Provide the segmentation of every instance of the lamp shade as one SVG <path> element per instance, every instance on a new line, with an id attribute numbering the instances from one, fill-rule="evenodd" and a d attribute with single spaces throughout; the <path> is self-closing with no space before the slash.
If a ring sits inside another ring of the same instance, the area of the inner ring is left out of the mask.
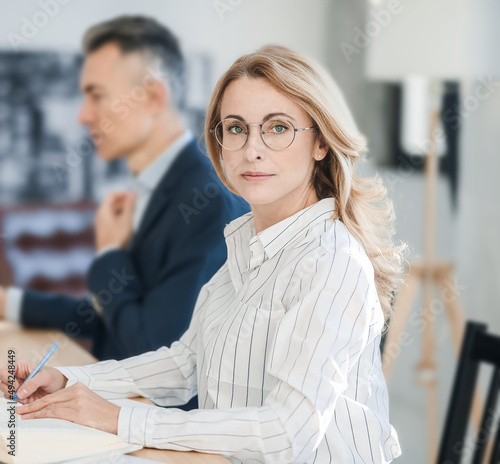
<path id="1" fill-rule="evenodd" d="M 497 24 L 500 13 L 500 3 L 496 0 L 380 0 L 376 2 L 372 0 L 369 3 L 369 19 L 363 32 L 368 36 L 369 43 L 366 49 L 366 72 L 369 79 L 398 82 L 410 75 L 421 75 L 432 79 L 449 80 L 460 80 L 464 78 L 489 75 L 500 76 L 500 54 L 497 47 L 500 42 L 500 29 Z M 378 22 L 378 28 L 374 26 L 373 22 Z"/>
<path id="2" fill-rule="evenodd" d="M 424 156 L 428 154 L 429 146 L 429 128 L 431 124 L 431 109 L 437 104 L 431 100 L 435 98 L 430 79 L 424 76 L 418 76 L 415 75 L 404 78 L 402 85 L 401 119 L 400 144 L 405 153 L 415 156 Z M 447 149 L 446 137 L 438 137 L 436 145 L 436 155 L 441 156 L 445 154 Z M 442 124 L 438 130 L 443 133 Z"/>

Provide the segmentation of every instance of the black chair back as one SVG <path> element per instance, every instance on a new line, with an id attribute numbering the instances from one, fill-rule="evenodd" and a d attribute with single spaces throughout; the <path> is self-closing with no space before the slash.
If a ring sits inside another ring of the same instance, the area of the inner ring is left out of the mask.
<path id="1" fill-rule="evenodd" d="M 439 452 L 438 464 L 460 464 L 463 457 L 473 455 L 472 464 L 482 464 L 490 435 L 492 430 L 496 429 L 491 456 L 489 464 L 500 463 L 500 423 L 494 424 L 496 407 L 500 389 L 500 337 L 486 333 L 487 326 L 480 323 L 468 322 L 462 344 L 461 352 L 454 380 L 451 399 L 449 405 Z M 473 443 L 469 443 L 466 438 L 468 423 L 474 394 L 479 374 L 479 368 L 482 363 L 493 365 L 493 372 L 491 376 L 489 388 L 480 427 Z"/>

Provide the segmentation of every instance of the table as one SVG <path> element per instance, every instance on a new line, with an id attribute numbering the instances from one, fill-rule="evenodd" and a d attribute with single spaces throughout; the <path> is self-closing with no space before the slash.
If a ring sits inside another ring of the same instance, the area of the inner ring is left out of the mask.
<path id="1" fill-rule="evenodd" d="M 83 365 L 95 363 L 96 359 L 67 336 L 57 330 L 25 329 L 0 320 L 0 368 L 7 364 L 7 351 L 12 348 L 16 354 L 16 359 L 27 359 L 38 363 L 54 342 L 58 342 L 60 347 L 47 363 L 48 366 Z M 221 456 L 190 452 L 181 452 L 151 449 L 144 449 L 131 453 L 131 455 L 160 462 L 172 464 L 227 464 L 228 460 Z"/>

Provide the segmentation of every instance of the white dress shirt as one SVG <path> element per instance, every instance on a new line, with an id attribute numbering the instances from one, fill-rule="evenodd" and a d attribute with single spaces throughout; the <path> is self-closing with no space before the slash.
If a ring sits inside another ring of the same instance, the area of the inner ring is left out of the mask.
<path id="1" fill-rule="evenodd" d="M 175 140 L 168 148 L 140 173 L 136 176 L 131 178 L 129 190 L 137 193 L 136 201 L 133 214 L 133 233 L 137 232 L 151 197 L 154 191 L 178 155 L 193 138 L 191 131 L 185 131 L 182 135 Z M 20 321 L 23 295 L 23 290 L 17 287 L 9 287 L 7 291 L 5 314 L 7 320 L 17 323 Z M 99 252 L 97 256 L 100 256 L 106 252 L 117 248 L 115 247 L 107 247 Z"/>
<path id="2" fill-rule="evenodd" d="M 118 434 L 124 441 L 149 447 L 223 454 L 235 463 L 387 463 L 401 454 L 396 432 L 389 423 L 387 390 L 381 367 L 379 343 L 384 318 L 377 296 L 372 265 L 359 244 L 340 221 L 332 219 L 334 199 L 325 199 L 256 234 L 251 212 L 235 220 L 224 229 L 229 259 L 200 291 L 190 327 L 180 340 L 165 348 L 121 361 L 106 361 L 87 367 L 58 368 L 69 378 L 68 386 L 80 381 L 109 400 L 142 394 L 161 406 L 181 404 L 198 392 L 200 409 L 187 412 L 177 409 L 123 407 L 119 415 Z"/>

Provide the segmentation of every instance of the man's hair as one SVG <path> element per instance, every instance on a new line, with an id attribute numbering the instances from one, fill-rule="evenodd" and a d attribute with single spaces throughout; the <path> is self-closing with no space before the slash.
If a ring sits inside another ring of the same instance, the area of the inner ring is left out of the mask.
<path id="1" fill-rule="evenodd" d="M 123 16 L 94 25 L 88 29 L 83 38 L 83 48 L 85 55 L 89 54 L 109 43 L 116 43 L 123 54 L 135 52 L 142 53 L 147 60 L 151 61 L 152 65 L 165 76 L 164 80 L 170 92 L 170 98 L 173 104 L 179 109 L 183 107 L 185 95 L 185 70 L 184 61 L 177 38 L 163 25 L 151 18 L 139 16 Z"/>

